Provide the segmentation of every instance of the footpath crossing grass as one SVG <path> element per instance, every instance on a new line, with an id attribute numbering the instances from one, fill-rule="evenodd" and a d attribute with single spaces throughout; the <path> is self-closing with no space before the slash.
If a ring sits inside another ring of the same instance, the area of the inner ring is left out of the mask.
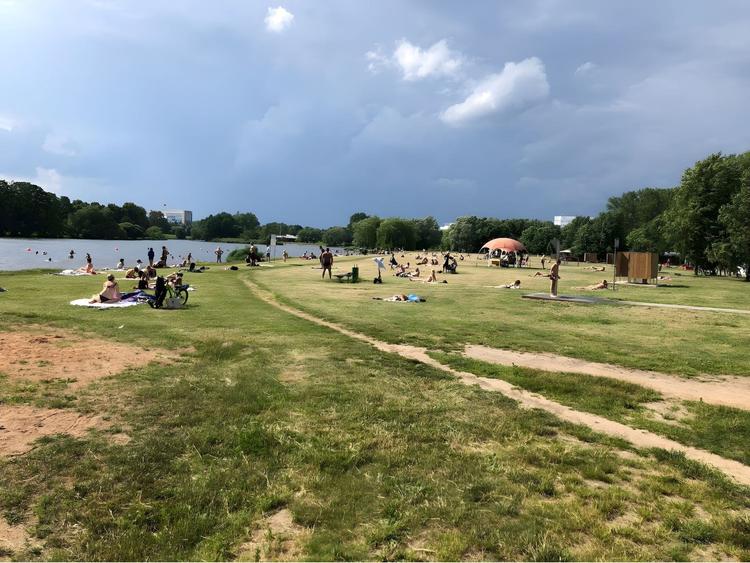
<path id="1" fill-rule="evenodd" d="M 522 410 L 503 396 L 464 386 L 442 372 L 376 349 L 285 313 L 255 298 L 241 281 L 248 276 L 300 306 L 339 318 L 338 297 L 362 293 L 349 326 L 378 326 L 370 334 L 409 341 L 456 339 L 456 348 L 473 335 L 457 328 L 441 333 L 442 324 L 469 323 L 477 308 L 466 309 L 460 292 L 442 293 L 443 287 L 419 287 L 431 300 L 419 305 L 373 302 L 370 295 L 395 293 L 389 279 L 383 287 L 322 282 L 307 264 L 239 272 L 215 269 L 187 279 L 198 288 L 184 311 L 154 311 L 147 307 L 102 311 L 70 307 L 67 301 L 96 292 L 100 278 L 59 278 L 36 272 L 1 274 L 0 325 L 6 331 L 37 324 L 183 353 L 183 360 L 175 364 L 143 366 L 76 390 L 45 383 L 10 388 L 8 376 L 0 380 L 0 403 L 58 406 L 105 415 L 113 427 L 76 439 L 61 435 L 45 439 L 28 455 L 0 459 L 0 514 L 9 524 L 24 524 L 31 538 L 27 546 L 6 556 L 31 559 L 370 559 L 449 560 L 469 558 L 543 560 L 748 558 L 750 554 L 750 491 L 680 456 L 634 451 L 625 444 L 559 421 L 544 412 Z M 267 523 L 282 510 L 291 513 L 292 526 L 280 531 Z M 131 441 L 117 444 L 110 436 L 126 432 Z M 552 333 L 534 335 L 535 323 L 530 323 L 531 338 L 539 342 Z M 353 312 L 352 298 L 342 300 L 343 311 Z M 453 294 L 453 307 L 438 299 Z M 424 305 L 442 308 L 425 316 Z M 56 393 L 65 400 L 52 405 Z"/>
<path id="2" fill-rule="evenodd" d="M 746 349 L 750 336 L 750 315 L 636 307 L 615 304 L 587 305 L 542 302 L 520 299 L 524 292 L 549 291 L 549 279 L 533 276 L 537 269 L 502 269 L 477 266 L 474 257 L 460 263 L 457 275 L 439 275 L 448 284 L 422 284 L 395 277 L 388 271 L 381 286 L 370 283 L 376 271 L 371 257 L 359 257 L 336 261 L 342 271 L 358 264 L 364 284 L 344 284 L 321 282 L 311 262 L 295 261 L 300 267 L 273 270 L 273 275 L 259 275 L 256 280 L 280 298 L 310 313 L 393 343 L 407 343 L 447 351 L 461 350 L 468 343 L 526 351 L 550 352 L 589 360 L 688 376 L 704 373 L 713 374 L 750 375 Z M 750 308 L 750 284 L 735 280 L 687 276 L 690 280 L 689 288 L 655 288 L 620 287 L 615 291 L 583 292 L 571 288 L 588 286 L 606 277 L 611 279 L 611 272 L 594 272 L 575 265 L 562 265 L 560 292 L 566 294 L 584 294 L 598 297 L 727 307 Z M 414 307 L 372 300 L 374 296 L 386 297 L 398 293 L 417 293 L 428 300 Z M 522 290 L 499 289 L 492 286 L 511 283 L 517 279 L 522 281 Z M 409 254 L 400 261 L 414 261 L 415 254 Z"/>

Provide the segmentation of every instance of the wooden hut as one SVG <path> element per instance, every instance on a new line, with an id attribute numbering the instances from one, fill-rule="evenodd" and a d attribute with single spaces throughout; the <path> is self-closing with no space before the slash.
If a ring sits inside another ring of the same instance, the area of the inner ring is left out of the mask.
<path id="1" fill-rule="evenodd" d="M 629 283 L 638 283 L 642 284 L 657 283 L 658 279 L 658 254 L 649 252 L 621 252 L 616 255 L 615 273 L 616 277 L 627 278 Z"/>

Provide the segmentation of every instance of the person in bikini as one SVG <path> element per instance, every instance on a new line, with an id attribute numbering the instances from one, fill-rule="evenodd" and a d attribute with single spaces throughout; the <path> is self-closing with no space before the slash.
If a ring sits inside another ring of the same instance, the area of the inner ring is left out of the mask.
<path id="1" fill-rule="evenodd" d="M 89 303 L 95 303 L 118 302 L 121 300 L 121 295 L 118 284 L 113 274 L 109 274 L 101 292 L 97 295 L 93 296 Z"/>

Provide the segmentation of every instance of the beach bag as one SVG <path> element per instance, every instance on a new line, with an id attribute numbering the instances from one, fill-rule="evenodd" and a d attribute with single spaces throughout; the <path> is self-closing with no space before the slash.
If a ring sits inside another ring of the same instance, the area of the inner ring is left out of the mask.
<path id="1" fill-rule="evenodd" d="M 178 297 L 167 297 L 164 302 L 163 308 L 168 309 L 178 309 L 182 308 L 182 300 Z"/>

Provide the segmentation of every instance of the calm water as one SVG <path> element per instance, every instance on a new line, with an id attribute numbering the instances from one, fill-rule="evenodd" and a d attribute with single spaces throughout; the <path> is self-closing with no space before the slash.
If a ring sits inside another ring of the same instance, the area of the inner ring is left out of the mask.
<path id="1" fill-rule="evenodd" d="M 194 261 L 215 262 L 214 250 L 219 246 L 225 251 L 224 260 L 232 249 L 247 246 L 242 244 L 220 243 L 186 240 L 98 240 L 76 239 L 24 239 L 0 238 L 0 271 L 17 270 L 36 268 L 72 269 L 85 265 L 85 256 L 87 252 L 91 254 L 95 268 L 115 267 L 119 259 L 123 258 L 128 266 L 134 265 L 137 258 L 147 263 L 147 252 L 149 247 L 153 247 L 158 261 L 163 244 L 167 247 L 171 255 L 168 264 L 180 263 L 188 253 L 192 253 Z M 286 249 L 291 257 L 300 256 L 305 252 L 314 252 L 318 255 L 318 245 L 290 243 L 282 246 L 277 244 L 276 255 L 280 258 L 282 250 Z M 265 253 L 266 245 L 257 245 L 259 252 Z M 75 259 L 69 259 L 69 253 L 71 249 L 75 251 Z M 339 250 L 331 247 L 332 251 Z"/>

